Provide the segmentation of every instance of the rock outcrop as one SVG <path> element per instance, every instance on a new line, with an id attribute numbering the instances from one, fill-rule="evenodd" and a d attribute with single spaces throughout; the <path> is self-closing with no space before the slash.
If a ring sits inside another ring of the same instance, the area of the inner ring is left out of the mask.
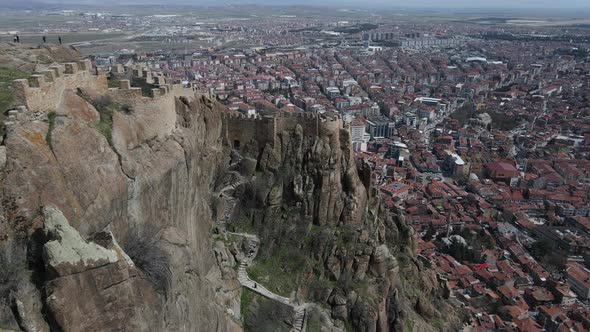
<path id="1" fill-rule="evenodd" d="M 68 65 L 68 74 L 59 65 L 51 70 L 64 76 L 50 83 L 37 76 L 32 87 L 21 81 L 21 98 L 34 97 L 30 110 L 23 106 L 11 114 L 0 152 L 7 152 L 1 181 L 0 246 L 4 251 L 13 244 L 27 253 L 12 259 L 20 278 L 2 294 L 7 300 L 0 303 L 0 318 L 14 311 L 16 316 L 5 320 L 25 331 L 240 331 L 246 326 L 270 329 L 273 315 L 294 317 L 269 301 L 256 301 L 251 311 L 241 305 L 242 292 L 235 268 L 245 256 L 241 245 L 234 243 L 224 230 L 246 225 L 261 238 L 260 260 L 269 259 L 280 253 L 292 258 L 274 269 L 278 273 L 291 273 L 298 285 L 277 285 L 291 290 L 291 302 L 317 302 L 329 308 L 316 311 L 316 323 L 334 332 L 351 327 L 359 331 L 402 330 L 409 319 L 418 326 L 452 311 L 444 303 L 444 282 L 414 257 L 415 235 L 401 218 L 384 209 L 369 182 L 369 170 L 357 167 L 348 133 L 337 116 L 288 116 L 243 120 L 228 117 L 229 110 L 193 90 L 163 85 L 146 98 L 139 89 L 107 89 L 106 78 L 90 71 L 85 61 Z M 45 100 L 41 89 L 52 91 Z M 291 323 L 281 320 L 281 329 Z M 242 317 L 244 311 L 254 315 Z"/>
<path id="2" fill-rule="evenodd" d="M 219 269 L 217 256 L 230 254 L 222 243 L 213 250 L 211 210 L 209 206 L 216 173 L 230 158 L 222 143 L 220 107 L 210 103 L 209 108 L 193 90 L 184 95 L 173 92 L 153 98 L 107 90 L 106 81 L 94 78 L 94 84 L 74 81 L 89 75 L 62 74 L 64 84 L 43 103 L 44 110 L 55 104 L 54 111 L 48 113 L 25 108 L 11 117 L 3 145 L 6 150 L 6 164 L 2 181 L 2 198 L 0 232 L 6 240 L 23 239 L 20 246 L 29 246 L 28 257 L 20 257 L 34 277 L 22 277 L 22 284 L 41 291 L 23 307 L 22 312 L 43 311 L 48 325 L 53 329 L 78 332 L 83 325 L 86 330 L 214 331 L 240 331 L 239 302 L 240 291 L 234 268 Z M 104 243 L 108 231 L 120 244 L 122 251 L 113 249 Z M 68 232 L 62 232 L 63 223 L 51 224 L 62 215 L 69 223 Z M 115 256 L 113 252 L 128 253 L 133 265 L 124 256 Z M 56 218 L 45 218 L 58 210 Z M 7 242 L 1 242 L 0 248 L 5 248 Z M 65 246 L 58 238 L 67 240 Z"/>
<path id="3" fill-rule="evenodd" d="M 158 300 L 154 288 L 141 274 L 130 259 L 119 246 L 110 233 L 100 234 L 102 245 L 83 239 L 55 206 L 50 205 L 43 208 L 43 230 L 47 240 L 43 249 L 43 259 L 49 275 L 45 287 L 45 303 L 56 327 L 65 331 L 83 330 L 88 331 L 152 331 L 157 325 Z"/>
<path id="4" fill-rule="evenodd" d="M 321 130 L 314 134 L 305 134 L 301 124 L 277 133 L 276 143 L 272 146 L 263 135 L 241 143 L 239 149 L 245 160 L 257 160 L 256 175 L 248 185 L 230 226 L 236 229 L 252 229 L 261 236 L 261 255 L 266 265 L 276 261 L 273 257 L 291 256 L 298 266 L 289 266 L 289 262 L 268 271 L 262 280 L 281 279 L 281 274 L 295 274 L 297 295 L 302 301 L 322 303 L 330 307 L 331 322 L 321 325 L 341 329 L 351 327 L 356 331 L 402 331 L 410 322 L 416 326 L 429 326 L 427 322 L 434 319 L 454 320 L 453 308 L 444 304 L 445 292 L 432 271 L 423 267 L 414 255 L 416 239 L 412 228 L 406 225 L 402 215 L 386 211 L 380 203 L 379 197 L 366 181 L 362 181 L 353 155 L 348 130 L 338 128 Z M 433 302 L 442 303 L 438 310 L 431 306 Z M 277 285 L 277 289 L 290 287 Z"/>

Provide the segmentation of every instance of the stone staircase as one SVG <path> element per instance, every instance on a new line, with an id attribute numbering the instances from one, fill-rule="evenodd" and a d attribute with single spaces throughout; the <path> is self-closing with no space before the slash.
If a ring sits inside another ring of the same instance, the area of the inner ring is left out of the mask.
<path id="1" fill-rule="evenodd" d="M 295 303 L 290 299 L 274 293 L 250 278 L 247 273 L 247 268 L 253 261 L 257 255 L 260 243 L 258 236 L 246 233 L 236 233 L 228 232 L 226 233 L 236 236 L 244 237 L 248 239 L 248 243 L 246 249 L 246 256 L 240 263 L 238 270 L 238 280 L 242 286 L 268 298 L 289 306 L 293 309 L 294 313 L 293 322 L 293 326 L 289 332 L 300 332 L 305 331 L 306 318 L 306 309 L 308 304 L 299 305 Z M 230 219 L 239 200 L 231 195 L 226 194 L 226 192 L 235 190 L 239 186 L 247 182 L 241 179 L 232 183 L 220 190 L 221 196 L 225 198 L 225 203 L 223 211 L 218 223 L 224 227 Z M 244 158 L 238 154 L 238 158 L 230 167 L 237 165 Z"/>
<path id="2" fill-rule="evenodd" d="M 238 199 L 232 196 L 227 194 L 226 192 L 235 190 L 237 188 L 241 185 L 246 183 L 247 181 L 241 179 L 238 181 L 236 181 L 225 187 L 220 191 L 221 196 L 225 198 L 225 202 L 223 211 L 221 216 L 218 221 L 219 224 L 224 226 L 228 222 L 231 217 L 234 210 L 238 202 Z"/>
<path id="3" fill-rule="evenodd" d="M 289 306 L 294 309 L 293 326 L 289 332 L 301 332 L 305 330 L 306 316 L 306 309 L 309 304 L 298 305 L 288 298 L 279 295 L 269 290 L 250 278 L 247 273 L 247 268 L 253 261 L 257 254 L 259 246 L 259 238 L 255 235 L 244 233 L 229 233 L 228 234 L 250 238 L 246 250 L 246 255 L 245 259 L 241 261 L 238 270 L 238 280 L 242 286 L 268 298 Z"/>
<path id="4" fill-rule="evenodd" d="M 305 304 L 294 308 L 294 312 L 293 327 L 290 331 L 291 332 L 301 332 L 305 330 L 306 308 Z"/>
<path id="5" fill-rule="evenodd" d="M 226 224 L 229 220 L 237 203 L 237 199 L 233 198 L 235 197 L 223 196 L 226 198 L 224 208 L 221 217 L 220 217 L 218 222 L 221 224 Z"/>

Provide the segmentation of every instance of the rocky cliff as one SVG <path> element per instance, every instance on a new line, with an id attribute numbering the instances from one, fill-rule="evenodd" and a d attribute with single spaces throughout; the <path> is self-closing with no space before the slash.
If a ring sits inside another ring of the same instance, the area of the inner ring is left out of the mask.
<path id="1" fill-rule="evenodd" d="M 261 237 L 261 247 L 258 260 L 248 271 L 262 284 L 269 285 L 273 291 L 301 302 L 312 302 L 320 304 L 328 310 L 316 310 L 314 329 L 367 331 L 386 331 L 454 329 L 460 327 L 455 310 L 447 304 L 448 291 L 445 280 L 440 278 L 415 255 L 415 236 L 398 211 L 386 211 L 381 204 L 378 196 L 365 177 L 370 175 L 354 159 L 348 130 L 344 129 L 329 130 L 321 126 L 316 135 L 306 135 L 303 127 L 298 124 L 291 129 L 277 133 L 277 144 L 262 144 L 256 135 L 248 142 L 240 142 L 241 170 L 248 169 L 250 174 L 243 174 L 249 181 L 239 188 L 240 204 L 235 208 L 228 226 L 231 231 L 258 233 Z M 261 326 L 246 317 L 246 328 Z M 264 317 L 258 309 L 250 315 Z"/>
<path id="2" fill-rule="evenodd" d="M 260 298 L 250 297 L 241 288 L 237 276 L 238 261 L 244 261 L 246 245 L 227 231 L 259 234 L 261 253 L 247 272 L 262 284 L 296 302 L 317 303 L 305 319 L 308 331 L 353 329 L 358 331 L 431 330 L 433 321 L 445 329 L 451 326 L 443 316 L 453 312 L 446 304 L 444 282 L 413 255 L 413 234 L 400 217 L 383 209 L 353 155 L 349 137 L 337 117 L 273 119 L 261 123 L 230 119 L 227 109 L 193 90 L 161 85 L 149 98 L 136 89 L 108 89 L 106 78 L 80 60 L 63 66 L 50 64 L 31 80 L 15 82 L 15 100 L 25 106 L 9 112 L 0 153 L 6 156 L 2 165 L 0 225 L 0 265 L 7 267 L 0 274 L 0 328 L 29 331 L 208 331 L 280 330 L 294 324 L 292 318 L 282 320 L 282 327 L 272 327 L 274 315 L 290 314 Z M 247 130 L 254 125 L 265 129 L 237 137 L 232 123 Z"/>
<path id="3" fill-rule="evenodd" d="M 54 100 L 43 99 L 47 112 L 21 107 L 9 116 L 3 145 L 7 162 L 3 165 L 1 234 L 4 260 L 14 266 L 20 277 L 3 276 L 9 281 L 3 292 L 3 321 L 13 329 L 32 331 L 66 330 L 75 332 L 83 325 L 85 330 L 172 331 L 239 331 L 239 306 L 239 285 L 231 268 L 225 275 L 218 266 L 211 235 L 212 223 L 209 204 L 214 176 L 228 154 L 222 145 L 220 109 L 194 95 L 188 99 L 171 93 L 156 99 L 107 90 L 106 79 L 80 72 L 65 74 L 63 70 L 52 81 L 30 89 L 57 89 Z M 101 247 L 101 236 L 105 231 L 122 244 L 120 249 L 111 249 L 123 255 L 126 251 L 134 265 L 125 260 L 85 257 L 84 251 L 76 247 L 82 238 L 86 246 Z M 69 224 L 67 234 L 78 233 L 76 240 L 48 228 L 47 206 L 64 218 L 60 224 Z M 63 262 L 68 268 L 55 269 L 54 261 Z M 93 84 L 85 84 L 86 77 L 97 81 Z M 47 249 L 52 243 L 59 243 L 59 248 Z M 222 255 L 225 249 L 221 246 L 216 252 Z"/>

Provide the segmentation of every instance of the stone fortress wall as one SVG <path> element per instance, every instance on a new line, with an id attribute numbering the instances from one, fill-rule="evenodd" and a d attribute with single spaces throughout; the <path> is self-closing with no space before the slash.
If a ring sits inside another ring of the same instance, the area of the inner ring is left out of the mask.
<path id="1" fill-rule="evenodd" d="M 114 66 L 110 74 L 119 80 L 119 88 L 109 88 L 103 67 L 93 68 L 89 59 L 74 62 L 50 66 L 48 69 L 27 79 L 14 80 L 12 91 L 17 105 L 25 106 L 28 111 L 45 113 L 54 112 L 61 102 L 61 97 L 66 90 L 76 91 L 81 90 L 91 95 L 111 97 L 115 102 L 126 105 L 141 113 L 139 117 L 148 128 L 146 134 L 159 136 L 168 134 L 175 128 L 175 97 L 192 97 L 202 95 L 193 85 L 169 84 L 167 79 L 160 74 L 153 73 L 147 68 L 140 65 L 128 66 Z M 262 146 L 268 143 L 275 147 L 279 134 L 283 131 L 292 131 L 300 124 L 305 136 L 319 136 L 337 132 L 343 126 L 341 117 L 336 114 L 322 114 L 299 112 L 294 113 L 280 112 L 272 116 L 247 117 L 237 112 L 222 112 L 223 132 L 231 145 L 240 145 L 256 139 Z M 125 142 L 128 148 L 140 143 L 141 138 L 137 137 L 133 142 Z"/>
<path id="2" fill-rule="evenodd" d="M 166 79 L 161 76 L 154 77 L 145 69 L 136 69 L 126 68 L 132 72 L 131 79 L 120 80 L 120 88 L 108 88 L 107 79 L 103 67 L 93 68 L 89 59 L 79 61 L 53 65 L 47 69 L 26 79 L 15 80 L 12 85 L 12 94 L 17 105 L 24 106 L 31 111 L 47 113 L 55 110 L 61 100 L 61 96 L 66 89 L 76 91 L 80 89 L 92 95 L 108 95 L 116 99 L 127 99 L 129 104 L 145 96 L 140 87 L 132 87 L 131 80 L 141 79 L 152 86 L 149 96 L 151 100 L 146 98 L 145 102 L 152 102 L 162 96 L 169 98 L 175 96 L 194 96 L 195 90 L 192 86 L 187 88 L 180 84 L 168 84 Z"/>
<path id="3" fill-rule="evenodd" d="M 64 91 L 69 89 L 75 91 L 78 87 L 94 93 L 99 93 L 107 90 L 107 78 L 99 68 L 93 71 L 90 60 L 79 60 L 81 61 L 49 66 L 49 69 L 43 71 L 39 74 L 33 75 L 27 79 L 23 79 L 15 80 L 12 85 L 12 91 L 13 97 L 17 105 L 21 105 L 32 111 L 47 113 L 55 111 L 60 102 Z"/>
<path id="4" fill-rule="evenodd" d="M 291 131 L 295 130 L 297 125 L 301 126 L 304 136 L 314 136 L 330 135 L 338 132 L 343 126 L 342 120 L 340 116 L 336 114 L 324 114 L 300 112 L 291 113 L 289 112 L 280 112 L 273 116 L 249 117 L 239 113 L 235 112 L 223 114 L 223 130 L 228 140 L 234 148 L 238 148 L 243 144 L 255 140 L 262 146 L 270 143 L 272 147 L 278 144 L 278 135 L 284 131 Z"/>
<path id="5" fill-rule="evenodd" d="M 318 136 L 322 133 L 337 133 L 339 129 L 343 127 L 343 122 L 339 115 L 334 114 L 328 115 L 300 112 L 293 113 L 285 112 L 280 112 L 272 116 L 265 116 L 249 117 L 238 112 L 229 111 L 222 113 L 223 132 L 229 143 L 235 147 L 250 141 L 255 140 L 263 146 L 268 143 L 273 146 L 277 143 L 278 135 L 283 131 L 292 131 L 299 124 L 306 136 Z M 151 105 L 157 105 L 162 109 L 166 109 L 172 101 L 158 96 L 190 96 L 196 94 L 204 95 L 193 86 L 185 87 L 180 84 L 167 84 L 167 79 L 160 74 L 152 72 L 147 68 L 140 65 L 129 66 L 115 65 L 111 73 L 115 77 L 119 79 L 120 89 L 111 89 L 111 95 L 120 100 L 132 100 L 141 101 L 141 97 L 149 89 L 152 100 L 145 100 Z"/>

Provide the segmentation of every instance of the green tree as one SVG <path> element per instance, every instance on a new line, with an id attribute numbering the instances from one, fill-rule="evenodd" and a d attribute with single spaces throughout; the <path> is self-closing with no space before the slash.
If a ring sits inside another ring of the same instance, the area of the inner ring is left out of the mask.
<path id="1" fill-rule="evenodd" d="M 530 249 L 532 254 L 536 257 L 539 258 L 546 256 L 553 252 L 555 249 L 555 245 L 551 241 L 544 239 L 537 241 L 532 244 Z"/>

